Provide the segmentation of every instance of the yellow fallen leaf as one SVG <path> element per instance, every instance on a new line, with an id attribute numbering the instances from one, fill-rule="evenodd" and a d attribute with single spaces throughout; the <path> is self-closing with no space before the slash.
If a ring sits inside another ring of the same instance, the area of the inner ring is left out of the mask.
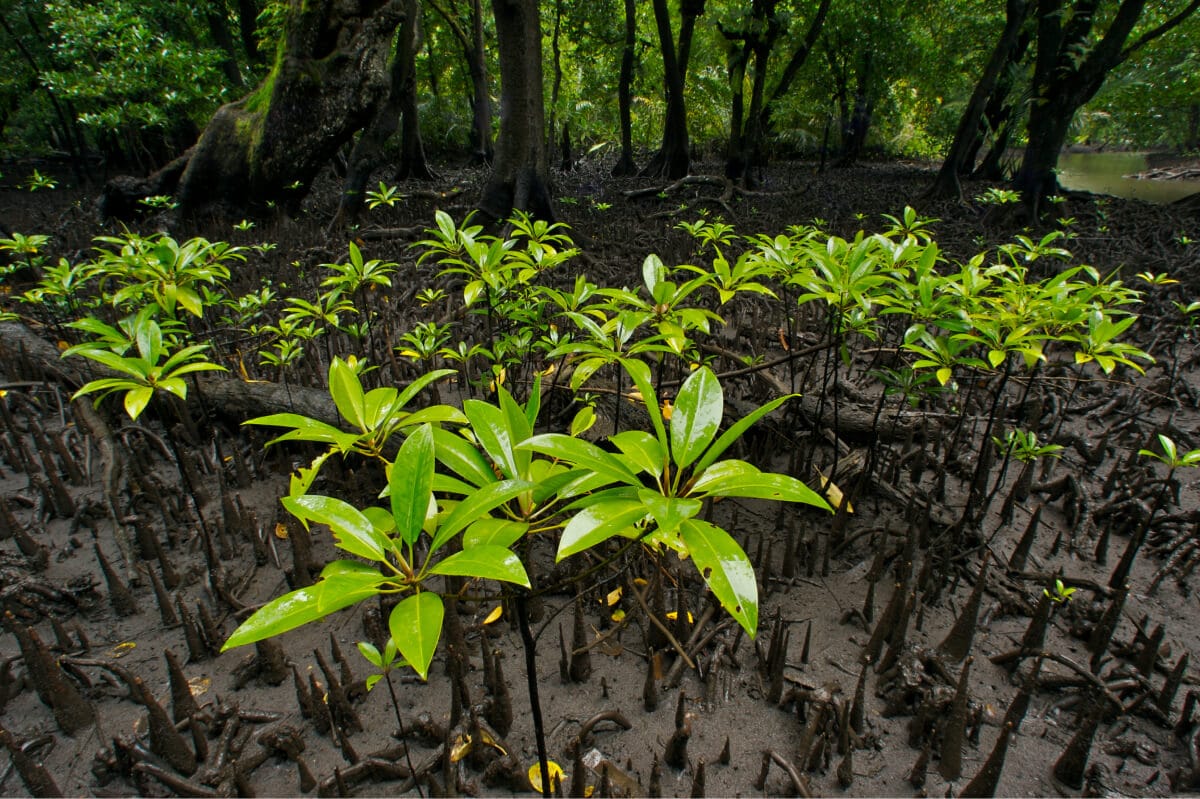
<path id="1" fill-rule="evenodd" d="M 815 469 L 820 479 L 820 489 L 830 504 L 835 510 L 840 508 L 845 501 L 846 507 L 846 512 L 851 514 L 854 513 L 853 507 L 845 498 L 844 494 L 840 488 L 822 472 L 818 469 Z"/>
<path id="2" fill-rule="evenodd" d="M 585 789 L 583 795 L 586 799 L 590 799 L 593 795 L 595 790 L 595 786 L 589 785 Z"/>
<path id="3" fill-rule="evenodd" d="M 504 747 L 494 740 L 486 731 L 481 731 L 482 739 L 482 743 L 495 749 L 503 755 L 507 755 L 507 752 Z"/>
<path id="4" fill-rule="evenodd" d="M 557 368 L 557 364 L 555 362 L 551 362 L 549 366 L 545 369 L 539 373 L 544 376 L 549 376 L 554 374 Z"/>
<path id="5" fill-rule="evenodd" d="M 673 621 L 673 620 L 677 619 L 678 615 L 676 611 L 670 611 L 666 613 L 666 618 Z M 694 618 L 690 611 L 687 614 L 687 619 L 688 623 L 694 623 Z"/>
<path id="6" fill-rule="evenodd" d="M 619 587 L 607 594 L 606 599 L 607 606 L 611 607 L 621 599 L 623 589 Z"/>
<path id="7" fill-rule="evenodd" d="M 626 615 L 625 611 L 621 609 L 618 609 L 611 614 L 611 620 L 614 622 L 619 623 L 625 619 Z"/>
<path id="8" fill-rule="evenodd" d="M 669 399 L 663 399 L 661 407 L 661 415 L 665 421 L 671 421 L 673 410 L 673 406 Z"/>
<path id="9" fill-rule="evenodd" d="M 503 613 L 503 608 L 501 605 L 497 605 L 488 615 L 483 622 L 484 625 L 490 624 L 500 619 Z"/>
<path id="10" fill-rule="evenodd" d="M 460 761 L 469 753 L 472 741 L 470 736 L 465 734 L 460 734 L 456 739 L 450 750 L 450 758 L 452 763 L 456 763 Z"/>
<path id="11" fill-rule="evenodd" d="M 109 650 L 108 655 L 114 659 L 118 659 L 127 655 L 137 646 L 136 642 L 130 641 L 124 641 L 114 646 Z"/>
<path id="12" fill-rule="evenodd" d="M 211 683 L 211 678 L 198 676 L 188 680 L 189 689 L 192 695 L 196 697 L 203 695 L 209 690 Z"/>
<path id="13" fill-rule="evenodd" d="M 287 540 L 289 536 L 287 525 L 282 522 L 278 522 L 275 526 L 274 533 L 276 537 L 282 540 Z"/>
<path id="14" fill-rule="evenodd" d="M 547 761 L 547 767 L 551 784 L 551 791 L 553 792 L 561 782 L 564 776 L 563 768 L 553 761 Z M 531 785 L 539 794 L 543 792 L 542 781 L 542 777 L 540 763 L 535 762 L 530 768 L 528 772 L 528 777 Z"/>
<path id="15" fill-rule="evenodd" d="M 64 351 L 70 347 L 69 343 L 64 340 L 59 340 L 57 343 L 57 347 L 60 351 Z"/>
<path id="16" fill-rule="evenodd" d="M 648 585 L 648 581 L 644 578 L 638 577 L 633 578 L 633 584 L 639 587 L 644 587 Z"/>

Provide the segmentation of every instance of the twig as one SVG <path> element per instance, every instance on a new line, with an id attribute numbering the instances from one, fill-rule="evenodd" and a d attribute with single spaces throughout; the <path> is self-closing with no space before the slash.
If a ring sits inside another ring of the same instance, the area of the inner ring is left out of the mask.
<path id="1" fill-rule="evenodd" d="M 634 596 L 645 614 L 649 619 L 665 636 L 689 668 L 694 670 L 696 666 L 685 650 L 665 624 L 650 611 L 644 598 L 632 583 L 628 583 L 628 588 Z"/>

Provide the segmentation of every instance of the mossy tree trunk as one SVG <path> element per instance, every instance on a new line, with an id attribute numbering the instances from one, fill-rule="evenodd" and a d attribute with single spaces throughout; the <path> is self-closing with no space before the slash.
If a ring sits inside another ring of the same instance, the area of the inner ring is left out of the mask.
<path id="1" fill-rule="evenodd" d="M 204 130 L 179 181 L 177 196 L 183 215 L 253 213 L 273 205 L 295 211 L 321 168 L 360 130 L 368 124 L 390 88 L 388 61 L 394 32 L 404 15 L 404 0 L 363 0 L 354 4 L 326 0 L 293 0 L 286 35 L 267 80 L 247 97 L 219 109 Z"/>

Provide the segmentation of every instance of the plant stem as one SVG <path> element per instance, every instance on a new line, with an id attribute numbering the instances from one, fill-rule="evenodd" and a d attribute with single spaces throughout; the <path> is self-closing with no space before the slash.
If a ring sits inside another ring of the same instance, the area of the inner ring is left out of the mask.
<path id="1" fill-rule="evenodd" d="M 517 613 L 520 633 L 524 647 L 526 671 L 531 713 L 533 719 L 540 772 L 542 781 L 542 794 L 545 799 L 550 799 L 552 793 L 543 717 L 541 711 L 536 668 L 536 649 L 529 623 L 529 615 L 527 602 L 528 596 L 525 591 L 516 595 Z"/>
<path id="2" fill-rule="evenodd" d="M 398 701 L 391 678 L 391 672 L 390 668 L 384 671 L 384 676 L 389 692 L 398 725 L 398 731 L 405 745 L 405 759 L 420 799 L 425 799 L 418 776 L 411 760 L 410 747 L 406 735 L 400 711 L 398 705 Z"/>

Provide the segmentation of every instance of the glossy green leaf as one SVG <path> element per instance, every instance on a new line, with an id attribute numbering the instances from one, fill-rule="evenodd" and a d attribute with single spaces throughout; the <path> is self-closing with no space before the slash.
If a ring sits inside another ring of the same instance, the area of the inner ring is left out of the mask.
<path id="1" fill-rule="evenodd" d="M 502 547 L 507 548 L 520 539 L 529 529 L 529 523 L 510 520 L 492 518 L 488 517 L 477 521 L 471 524 L 463 533 L 462 545 L 464 550 L 487 546 Z"/>
<path id="2" fill-rule="evenodd" d="M 123 402 L 124 408 L 131 419 L 136 420 L 148 405 L 154 393 L 154 389 L 150 387 L 134 387 L 126 391 Z"/>
<path id="3" fill-rule="evenodd" d="M 471 428 L 483 449 L 498 466 L 505 476 L 511 479 L 518 479 L 521 475 L 513 449 L 518 440 L 515 435 L 503 410 L 496 406 L 479 400 L 465 400 L 462 407 L 471 423 Z"/>
<path id="4" fill-rule="evenodd" d="M 695 461 L 712 442 L 723 418 L 724 401 L 722 388 L 717 378 L 708 367 L 703 366 L 693 372 L 685 381 L 676 398 L 670 422 L 672 458 L 677 467 L 685 468 Z"/>
<path id="5" fill-rule="evenodd" d="M 495 580 L 517 584 L 529 588 L 530 584 L 524 567 L 519 557 L 504 547 L 491 545 L 482 545 L 464 549 L 447 557 L 430 569 L 430 574 L 448 575 Z"/>
<path id="6" fill-rule="evenodd" d="M 435 427 L 433 429 L 436 457 L 445 467 L 476 487 L 480 487 L 496 482 L 498 478 L 488 462 L 474 445 L 458 433 Z"/>
<path id="7" fill-rule="evenodd" d="M 643 489 L 637 493 L 639 498 L 654 520 L 655 524 L 659 531 L 665 534 L 674 532 L 684 520 L 695 517 L 700 511 L 703 505 L 702 500 L 690 498 L 667 497 L 651 489 Z"/>
<path id="8" fill-rule="evenodd" d="M 339 358 L 334 358 L 329 369 L 329 392 L 341 416 L 348 422 L 361 430 L 367 430 L 365 418 L 365 398 L 360 379 L 348 363 Z"/>
<path id="9" fill-rule="evenodd" d="M 238 627 L 222 646 L 222 651 L 235 647 L 256 642 L 295 629 L 355 603 L 360 598 L 352 596 L 331 597 L 323 600 L 324 584 L 320 581 L 316 585 L 290 592 L 271 601 L 257 611 Z"/>
<path id="10" fill-rule="evenodd" d="M 669 447 L 669 441 L 654 387 L 652 376 L 648 365 L 642 361 L 632 358 L 625 358 L 620 361 L 621 365 L 630 376 L 641 395 L 643 404 L 652 424 L 656 436 L 663 448 Z"/>
<path id="11" fill-rule="evenodd" d="M 579 467 L 591 470 L 613 481 L 636 485 L 640 485 L 641 481 L 620 459 L 589 442 L 561 434 L 550 433 L 533 436 L 519 446 L 524 449 L 530 449 Z"/>
<path id="12" fill-rule="evenodd" d="M 423 424 L 410 434 L 401 446 L 390 470 L 389 491 L 392 512 L 397 530 L 404 541 L 412 545 L 419 537 L 428 512 L 435 466 L 435 450 L 431 427 Z"/>
<path id="13" fill-rule="evenodd" d="M 380 561 L 384 559 L 390 543 L 387 538 L 379 533 L 369 519 L 359 510 L 339 499 L 317 495 L 306 494 L 298 497 L 288 496 L 280 500 L 285 508 L 299 519 L 306 522 L 312 521 L 329 526 L 335 537 L 338 546 L 351 554 L 368 559 Z"/>
<path id="14" fill-rule="evenodd" d="M 801 481 L 788 475 L 762 472 L 747 462 L 732 459 L 719 462 L 708 468 L 692 485 L 689 492 L 693 496 L 730 496 L 798 502 L 829 510 L 829 505 L 821 496 Z"/>
<path id="15" fill-rule="evenodd" d="M 472 523 L 487 516 L 491 511 L 522 493 L 534 489 L 534 484 L 521 480 L 505 480 L 488 485 L 463 498 L 441 522 L 435 535 L 430 550 L 431 555 L 459 532 Z"/>
<path id="16" fill-rule="evenodd" d="M 556 556 L 557 561 L 591 548 L 615 535 L 628 534 L 647 516 L 647 509 L 640 499 L 615 499 L 593 504 L 576 513 L 564 527 Z"/>
<path id="17" fill-rule="evenodd" d="M 756 633 L 758 617 L 758 598 L 756 576 L 750 561 L 737 543 L 725 530 L 698 519 L 682 522 L 680 529 L 683 540 L 697 569 L 724 608 L 753 638 Z"/>
<path id="18" fill-rule="evenodd" d="M 655 476 L 662 474 L 666 465 L 666 455 L 656 438 L 644 431 L 636 430 L 630 430 L 621 432 L 609 437 L 609 441 L 634 465 L 640 470 Z"/>
<path id="19" fill-rule="evenodd" d="M 427 679 L 428 671 L 440 638 L 444 615 L 444 606 L 441 597 L 432 592 L 424 591 L 406 597 L 392 611 L 389 618 L 389 632 L 399 652 L 423 680 Z"/>
<path id="20" fill-rule="evenodd" d="M 324 614 L 338 608 L 345 607 L 380 593 L 381 586 L 389 580 L 377 570 L 359 561 L 340 560 L 329 563 L 322 571 L 318 599 L 318 610 Z"/>

